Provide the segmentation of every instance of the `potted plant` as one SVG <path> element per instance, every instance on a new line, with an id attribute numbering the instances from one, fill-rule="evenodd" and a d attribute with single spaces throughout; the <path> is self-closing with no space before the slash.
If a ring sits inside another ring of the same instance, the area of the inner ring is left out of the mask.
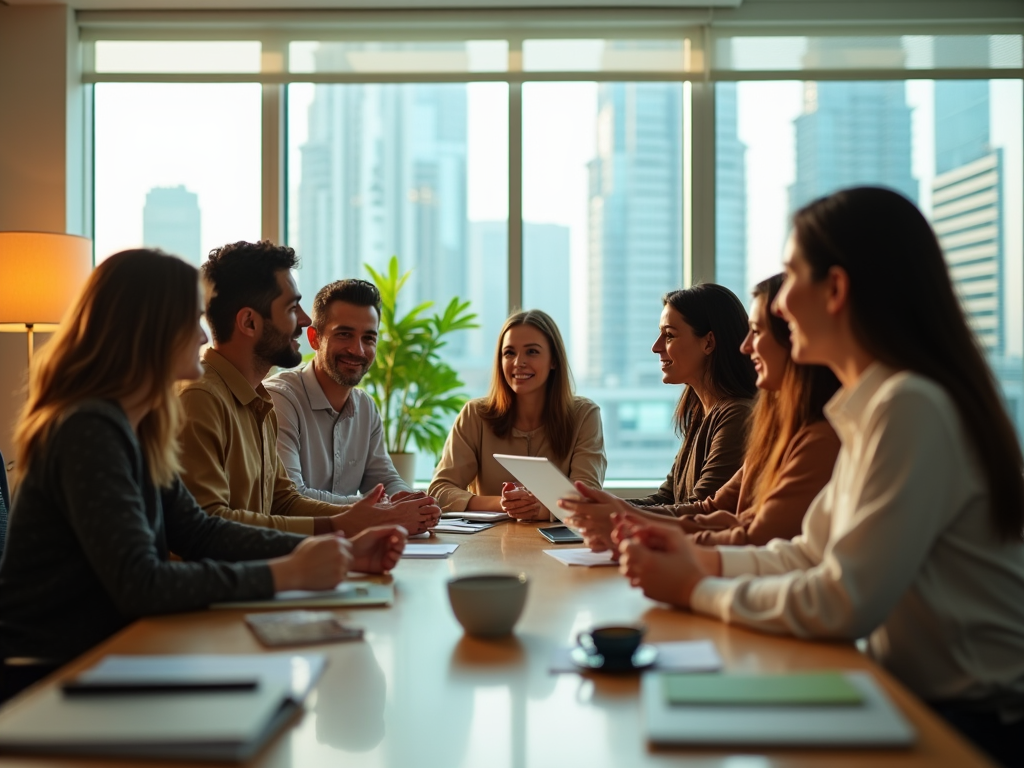
<path id="1" fill-rule="evenodd" d="M 441 314 L 426 315 L 435 302 L 423 302 L 399 317 L 397 308 L 400 292 L 412 273 L 400 273 L 397 257 L 392 256 L 384 274 L 364 264 L 381 294 L 381 314 L 376 359 L 361 384 L 375 402 L 381 414 L 386 446 L 398 472 L 411 488 L 414 480 L 415 456 L 409 449 L 411 445 L 439 457 L 448 433 L 448 422 L 444 417 L 459 413 L 467 398 L 457 391 L 464 385 L 455 370 L 440 358 L 439 352 L 446 344 L 448 335 L 457 331 L 478 327 L 474 322 L 476 315 L 467 311 L 471 303 L 454 297 Z"/>

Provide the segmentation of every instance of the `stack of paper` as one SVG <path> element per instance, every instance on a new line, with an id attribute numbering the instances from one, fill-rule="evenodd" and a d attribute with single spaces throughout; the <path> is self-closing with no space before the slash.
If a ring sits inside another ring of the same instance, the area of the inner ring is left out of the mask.
<path id="1" fill-rule="evenodd" d="M 489 522 L 476 522 L 460 518 L 445 518 L 436 526 L 432 530 L 436 533 L 454 533 L 471 534 L 494 527 L 497 523 Z"/>
<path id="2" fill-rule="evenodd" d="M 73 695 L 54 685 L 3 712 L 0 718 L 0 749 L 14 752 L 153 758 L 244 761 L 250 758 L 293 716 L 320 675 L 325 663 L 323 655 L 292 655 L 269 654 L 248 656 L 110 656 L 76 680 L 98 687 L 93 693 L 80 686 Z M 236 683 L 244 679 L 254 680 L 255 686 L 245 691 L 224 682 Z"/>
<path id="3" fill-rule="evenodd" d="M 500 523 L 512 520 L 505 512 L 471 511 L 468 510 L 460 512 L 446 512 L 442 513 L 442 520 L 465 520 L 473 522 Z"/>

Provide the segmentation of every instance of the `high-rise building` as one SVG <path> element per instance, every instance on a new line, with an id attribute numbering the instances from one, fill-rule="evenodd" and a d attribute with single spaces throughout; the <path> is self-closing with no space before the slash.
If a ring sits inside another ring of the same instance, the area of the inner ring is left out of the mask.
<path id="1" fill-rule="evenodd" d="M 990 86 L 988 81 L 938 81 L 934 91 L 936 175 L 932 185 L 932 222 L 944 251 L 952 279 L 971 326 L 985 350 L 1019 434 L 1024 434 L 1024 359 L 1009 353 L 1007 346 L 1007 288 L 1004 235 L 1005 198 L 1002 149 L 992 147 L 990 123 Z M 988 57 L 988 37 L 935 38 L 935 66 L 952 65 L 965 54 L 981 62 Z"/>
<path id="2" fill-rule="evenodd" d="M 562 336 L 568 355 L 572 359 L 572 350 L 570 260 L 570 230 L 565 226 L 524 222 L 523 229 L 523 309 L 543 309 L 556 323 Z"/>
<path id="3" fill-rule="evenodd" d="M 789 189 L 789 207 L 791 212 L 814 199 L 846 187 L 867 184 L 887 186 L 900 192 L 915 202 L 919 199 L 919 186 L 911 171 L 911 113 L 906 101 L 906 85 L 901 82 L 805 82 L 803 113 L 796 120 L 796 177 Z M 812 38 L 806 56 L 809 66 L 828 67 L 831 56 L 850 55 L 850 51 L 862 48 L 875 55 L 890 48 L 892 56 L 902 58 L 899 39 L 849 38 Z"/>
<path id="4" fill-rule="evenodd" d="M 661 378 L 650 360 L 651 333 L 657 327 L 663 294 L 682 285 L 681 87 L 670 83 L 603 83 L 598 86 L 597 156 L 590 162 L 588 277 L 588 380 L 594 385 L 612 387 L 656 384 Z"/>
<path id="5" fill-rule="evenodd" d="M 159 248 L 167 252 L 181 257 L 198 267 L 203 262 L 200 242 L 201 232 L 201 216 L 197 195 L 181 185 L 173 187 L 154 187 L 147 193 L 143 213 L 143 242 L 146 246 Z"/>
<path id="6" fill-rule="evenodd" d="M 716 133 L 715 143 L 716 161 L 716 197 L 715 201 L 716 237 L 716 282 L 729 288 L 746 304 L 748 297 L 748 287 L 746 271 L 747 236 L 746 165 L 746 147 L 738 138 L 737 83 L 716 83 L 715 90 Z"/>
<path id="7" fill-rule="evenodd" d="M 508 230 L 506 221 L 476 221 L 469 224 L 469 257 L 468 278 L 470 295 L 486 296 L 492 299 L 472 307 L 478 315 L 477 323 L 480 327 L 469 332 L 468 353 L 474 360 L 480 360 L 488 378 L 498 334 L 508 315 L 506 298 L 508 289 L 507 244 Z M 542 309 L 556 321 L 571 358 L 570 237 L 570 228 L 560 225 L 523 222 L 524 253 L 522 265 L 523 309 Z"/>
<path id="8" fill-rule="evenodd" d="M 321 285 L 345 277 L 366 277 L 364 262 L 381 268 L 393 254 L 398 256 L 402 270 L 414 270 L 403 296 L 409 304 L 432 300 L 441 308 L 454 296 L 466 297 L 467 249 L 467 97 L 465 84 L 363 84 L 357 85 L 317 85 L 309 110 L 308 139 L 300 149 L 301 181 L 299 186 L 296 243 L 303 264 L 298 277 L 303 294 L 312 295 Z M 315 54 L 319 71 L 344 71 L 352 48 L 380 47 L 385 44 L 323 43 Z M 457 334 L 445 352 L 452 357 L 462 353 L 463 336 Z"/>

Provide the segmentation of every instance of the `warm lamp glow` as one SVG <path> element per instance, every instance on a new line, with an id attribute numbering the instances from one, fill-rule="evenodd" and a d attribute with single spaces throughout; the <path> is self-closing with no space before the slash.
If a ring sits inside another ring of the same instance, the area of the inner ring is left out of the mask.
<path id="1" fill-rule="evenodd" d="M 17 323 L 23 327 L 39 324 L 57 324 L 73 302 L 92 270 L 92 242 L 87 238 L 64 234 L 33 232 L 0 232 L 0 323 Z"/>

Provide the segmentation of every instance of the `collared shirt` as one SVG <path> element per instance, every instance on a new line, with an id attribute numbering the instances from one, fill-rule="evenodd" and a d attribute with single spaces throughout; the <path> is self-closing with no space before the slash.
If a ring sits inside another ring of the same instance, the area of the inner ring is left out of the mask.
<path id="1" fill-rule="evenodd" d="M 308 499 L 298 492 L 286 472 L 277 452 L 277 421 L 271 397 L 262 384 L 254 389 L 236 367 L 213 348 L 208 348 L 202 358 L 203 376 L 182 386 L 180 396 L 187 418 L 181 433 L 183 481 L 198 503 L 207 513 L 249 524 L 308 534 L 313 534 L 313 517 L 337 514 L 344 510 L 336 506 Z"/>
<path id="2" fill-rule="evenodd" d="M 839 390 L 825 410 L 840 439 L 841 447 L 832 478 L 810 506 L 800 535 L 791 541 L 776 539 L 764 547 L 720 547 L 723 578 L 704 578 L 690 600 L 695 611 L 767 631 L 814 638 L 856 638 L 869 635 L 869 653 L 923 699 L 939 700 L 1024 694 L 1024 542 L 1000 540 L 992 523 L 989 490 L 957 409 L 947 391 L 932 380 L 910 372 L 895 372 L 875 363 L 850 390 Z"/>
<path id="3" fill-rule="evenodd" d="M 340 412 L 334 410 L 316 377 L 314 365 L 312 361 L 298 370 L 283 371 L 266 380 L 266 387 L 274 401 L 279 427 L 277 442 L 278 452 L 289 476 L 301 493 L 310 498 L 337 504 L 352 504 L 380 482 L 388 495 L 410 490 L 396 471 L 386 449 L 381 418 L 372 398 L 361 389 L 353 389 Z"/>

